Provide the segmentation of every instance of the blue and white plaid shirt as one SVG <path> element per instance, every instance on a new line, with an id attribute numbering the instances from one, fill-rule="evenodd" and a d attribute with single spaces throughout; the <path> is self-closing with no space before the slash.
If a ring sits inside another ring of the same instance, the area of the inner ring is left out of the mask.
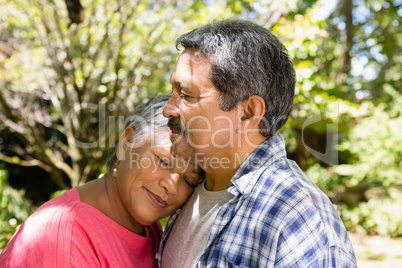
<path id="1" fill-rule="evenodd" d="M 211 230 L 206 247 L 198 259 L 196 267 L 356 267 L 355 254 L 345 228 L 334 207 L 325 194 L 313 183 L 308 179 L 295 162 L 287 159 L 283 135 L 271 137 L 259 146 L 245 161 L 232 179 L 232 185 L 228 190 L 235 197 L 220 209 Z M 160 251 L 157 255 L 160 266 L 165 244 L 174 223 L 180 213 L 180 208 L 169 220 L 162 239 Z"/>

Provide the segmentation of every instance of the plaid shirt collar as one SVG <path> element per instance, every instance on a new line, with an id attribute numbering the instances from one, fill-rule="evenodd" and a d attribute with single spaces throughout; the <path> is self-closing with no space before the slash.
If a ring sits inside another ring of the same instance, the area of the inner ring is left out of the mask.
<path id="1" fill-rule="evenodd" d="M 227 190 L 232 194 L 236 196 L 239 194 L 244 195 L 246 198 L 252 191 L 252 190 L 256 184 L 259 177 L 254 175 L 255 171 L 261 168 L 266 168 L 271 166 L 280 159 L 286 156 L 285 144 L 283 134 L 272 137 L 266 141 L 260 144 L 241 165 L 231 180 L 233 185 Z"/>

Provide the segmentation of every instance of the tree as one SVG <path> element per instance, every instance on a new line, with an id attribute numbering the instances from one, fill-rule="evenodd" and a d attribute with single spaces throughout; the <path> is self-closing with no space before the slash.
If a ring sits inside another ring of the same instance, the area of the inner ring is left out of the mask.
<path id="1" fill-rule="evenodd" d="M 2 144 L 0 159 L 9 162 L 24 166 L 39 166 L 52 174 L 62 189 L 78 185 L 87 181 L 107 159 L 110 148 L 114 147 L 119 124 L 118 116 L 126 116 L 132 113 L 135 105 L 165 89 L 164 80 L 168 72 L 174 51 L 163 43 L 172 43 L 171 36 L 164 34 L 174 20 L 168 21 L 164 18 L 174 7 L 158 10 L 152 2 L 134 1 L 100 1 L 87 6 L 88 19 L 81 24 L 68 26 L 68 17 L 62 1 L 34 1 L 28 6 L 24 6 L 22 2 L 15 1 L 5 6 L 12 10 L 8 16 L 9 31 L 19 36 L 8 41 L 9 48 L 13 50 L 5 65 L 5 69 L 2 73 L 0 101 L 1 107 L 0 121 L 5 128 L 3 133 L 16 135 L 19 139 L 17 143 Z"/>
<path id="2" fill-rule="evenodd" d="M 68 13 L 70 20 L 70 25 L 74 23 L 78 24 L 84 21 L 84 10 L 80 2 L 80 0 L 65 0 L 66 5 L 68 12 Z"/>
<path id="3" fill-rule="evenodd" d="M 290 38 L 284 42 L 293 56 L 297 71 L 297 80 L 295 106 L 289 124 L 289 136 L 294 138 L 295 157 L 304 169 L 308 168 L 313 150 L 323 153 L 327 150 L 325 137 L 329 138 L 339 136 L 338 143 L 347 138 L 349 129 L 354 125 L 358 123 L 355 111 L 365 102 L 372 102 L 376 104 L 386 103 L 390 112 L 394 97 L 394 91 L 401 92 L 401 52 L 402 34 L 399 27 L 401 2 L 384 0 L 374 1 L 359 0 L 361 1 L 341 0 L 322 4 L 317 1 L 302 1 L 299 8 L 280 18 L 273 30 Z M 323 118 L 312 125 L 306 126 L 306 119 L 315 114 Z M 321 163 L 331 165 L 348 161 L 341 153 L 334 163 Z M 336 129 L 328 128 L 332 124 Z M 326 116 L 325 112 L 329 112 L 330 116 Z M 367 112 L 365 116 L 371 116 Z"/>
<path id="4" fill-rule="evenodd" d="M 23 1 L 16 0 L 2 3 L 2 29 L 6 30 L 1 40 L 7 43 L 9 51 L 2 70 L 0 82 L 0 121 L 4 138 L 0 145 L 0 160 L 22 166 L 38 166 L 50 173 L 62 189 L 80 185 L 95 177 L 118 140 L 119 131 L 124 127 L 135 106 L 160 92 L 167 92 L 169 88 L 168 80 L 177 52 L 174 46 L 174 41 L 178 34 L 218 17 L 230 17 L 236 14 L 248 14 L 249 10 L 242 11 L 243 7 L 251 8 L 249 1 L 221 1 L 208 5 L 201 1 L 159 1 L 97 0 L 89 1 L 35 0 L 27 4 Z M 286 5 L 277 10 L 271 8 L 267 11 L 279 16 L 288 9 Z M 84 10 L 86 19 L 82 21 L 83 16 L 78 16 Z"/>

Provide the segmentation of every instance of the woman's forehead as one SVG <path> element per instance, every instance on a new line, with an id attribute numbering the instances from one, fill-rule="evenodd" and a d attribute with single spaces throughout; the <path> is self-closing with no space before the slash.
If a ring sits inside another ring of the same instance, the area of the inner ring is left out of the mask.
<path id="1" fill-rule="evenodd" d="M 171 142 L 169 138 L 170 130 L 169 128 L 165 127 L 160 130 L 154 132 L 153 134 L 149 135 L 149 137 L 148 142 L 150 147 L 154 149 L 167 150 L 165 149 L 170 150 L 171 144 Z"/>

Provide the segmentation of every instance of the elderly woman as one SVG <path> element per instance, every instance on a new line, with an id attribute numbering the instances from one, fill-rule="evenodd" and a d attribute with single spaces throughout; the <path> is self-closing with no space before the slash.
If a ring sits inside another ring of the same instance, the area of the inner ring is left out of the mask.
<path id="1" fill-rule="evenodd" d="M 101 178 L 70 190 L 58 197 L 47 202 L 28 218 L 14 235 L 0 256 L 0 267 L 150 267 L 157 266 L 154 258 L 159 246 L 162 230 L 158 220 L 170 215 L 184 203 L 202 178 L 202 171 L 189 159 L 178 159 L 170 155 L 169 129 L 166 125 L 167 121 L 162 115 L 162 108 L 170 96 L 162 95 L 156 97 L 147 104 L 137 109 L 133 122 L 122 134 L 114 155 L 109 162 L 108 172 Z M 184 142 L 181 146 L 187 146 Z M 190 147 L 184 149 L 190 151 Z"/>

